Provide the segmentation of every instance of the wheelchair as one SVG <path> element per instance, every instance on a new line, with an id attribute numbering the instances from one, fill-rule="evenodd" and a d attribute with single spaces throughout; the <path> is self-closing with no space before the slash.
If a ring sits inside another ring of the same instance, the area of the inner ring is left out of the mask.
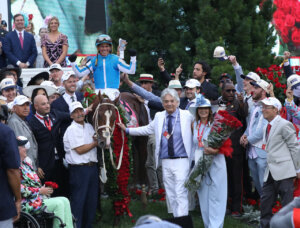
<path id="1" fill-rule="evenodd" d="M 53 220 L 55 219 L 59 220 L 60 224 L 59 227 L 63 228 L 64 227 L 67 225 L 63 223 L 63 222 L 59 217 L 54 215 L 54 214 L 55 213 L 42 211 L 41 213 L 34 215 L 28 214 L 30 213 L 22 212 L 20 214 L 20 219 L 15 223 L 14 224 L 14 228 L 52 228 L 53 226 Z M 73 215 L 73 227 L 76 228 L 76 221 Z"/>

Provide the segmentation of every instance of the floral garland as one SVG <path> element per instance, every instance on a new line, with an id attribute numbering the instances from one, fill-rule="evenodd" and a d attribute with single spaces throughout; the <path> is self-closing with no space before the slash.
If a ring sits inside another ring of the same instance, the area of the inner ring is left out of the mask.
<path id="1" fill-rule="evenodd" d="M 274 65 L 274 64 L 267 68 L 263 68 L 257 67 L 257 69 L 255 70 L 257 74 L 259 74 L 262 79 L 270 82 L 274 85 L 274 89 L 275 97 L 284 102 L 286 89 L 287 88 L 286 83 L 286 77 L 285 77 L 281 66 Z"/>
<path id="2" fill-rule="evenodd" d="M 108 180 L 106 185 L 106 189 L 108 194 L 112 200 L 115 213 L 115 216 L 119 216 L 127 214 L 132 218 L 132 214 L 129 209 L 130 197 L 129 193 L 127 189 L 129 179 L 130 175 L 131 154 L 129 149 L 131 142 L 124 133 L 123 158 L 122 163 L 120 169 L 117 171 L 113 168 L 110 162 L 109 163 L 110 159 L 108 151 L 105 151 L 105 161 L 107 161 L 107 172 Z M 114 159 L 117 160 L 119 159 L 120 153 L 122 146 L 123 141 L 122 138 L 122 133 L 120 127 L 115 127 L 112 140 L 112 144 Z M 122 122 L 126 124 L 125 114 L 124 116 L 123 110 L 119 108 L 120 117 Z M 117 115 L 115 124 L 119 123 L 119 119 L 118 112 L 116 112 L 116 116 Z"/>

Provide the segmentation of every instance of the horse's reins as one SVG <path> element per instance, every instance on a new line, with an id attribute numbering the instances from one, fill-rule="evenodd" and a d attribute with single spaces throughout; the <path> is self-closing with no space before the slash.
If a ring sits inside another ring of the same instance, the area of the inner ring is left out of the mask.
<path id="1" fill-rule="evenodd" d="M 99 138 L 99 135 L 98 130 L 104 128 L 109 129 L 110 134 L 108 135 L 104 135 L 105 138 L 109 136 L 110 137 L 111 137 L 114 131 L 115 127 L 115 122 L 114 120 L 113 127 L 112 129 L 106 122 L 106 125 L 99 126 L 98 124 L 99 110 L 101 106 L 106 105 L 110 105 L 117 111 L 119 120 L 120 124 L 121 122 L 120 114 L 118 109 L 114 104 L 108 103 L 99 103 L 95 110 L 93 117 L 94 123 L 94 127 L 96 130 L 96 134 Z M 112 149 L 110 144 L 109 150 L 110 152 L 110 157 L 112 165 L 116 170 L 119 170 L 121 166 L 122 162 L 123 155 L 124 139 L 124 133 L 125 132 L 121 131 L 122 137 L 122 146 L 120 154 L 119 161 L 117 167 L 116 165 L 113 158 Z M 104 158 L 104 152 L 102 147 L 102 155 L 103 163 L 103 167 L 106 173 L 106 170 Z"/>

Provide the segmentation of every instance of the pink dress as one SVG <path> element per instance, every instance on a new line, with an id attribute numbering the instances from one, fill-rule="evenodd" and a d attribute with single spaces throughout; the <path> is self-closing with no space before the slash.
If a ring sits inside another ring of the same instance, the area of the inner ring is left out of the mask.
<path id="1" fill-rule="evenodd" d="M 58 37 L 55 42 L 52 43 L 52 42 L 49 38 L 48 34 L 47 34 L 42 38 L 41 43 L 41 47 L 46 47 L 46 52 L 52 63 L 55 63 L 63 53 L 63 45 L 67 45 L 68 47 L 68 37 L 65 35 L 61 33 Z M 63 67 L 66 67 L 66 61 L 64 60 L 59 64 Z M 45 68 L 49 67 L 49 65 L 45 60 L 44 62 L 44 66 Z"/>

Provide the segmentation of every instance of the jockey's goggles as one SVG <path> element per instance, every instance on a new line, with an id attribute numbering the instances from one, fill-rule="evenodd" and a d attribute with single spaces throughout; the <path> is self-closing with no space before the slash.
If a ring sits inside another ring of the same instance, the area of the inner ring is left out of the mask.
<path id="1" fill-rule="evenodd" d="M 107 43 L 111 45 L 112 45 L 112 40 L 110 36 L 106 35 L 100 35 L 96 40 L 95 44 L 96 48 L 97 46 L 103 43 Z"/>

